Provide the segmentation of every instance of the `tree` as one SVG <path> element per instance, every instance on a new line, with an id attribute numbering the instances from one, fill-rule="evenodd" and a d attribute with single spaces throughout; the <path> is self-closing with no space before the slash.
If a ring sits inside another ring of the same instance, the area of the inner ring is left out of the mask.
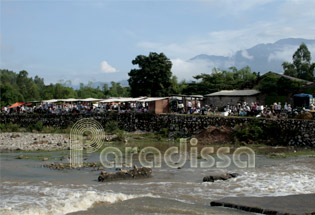
<path id="1" fill-rule="evenodd" d="M 315 63 L 311 63 L 311 54 L 307 47 L 304 43 L 302 43 L 293 55 L 292 60 L 293 58 L 293 63 L 285 62 L 283 62 L 282 66 L 284 70 L 284 74 L 290 76 L 310 81 L 314 81 L 315 80 L 314 76 L 315 68 Z"/>
<path id="2" fill-rule="evenodd" d="M 261 77 L 261 78 L 258 85 L 257 86 L 258 90 L 267 95 L 282 96 L 286 96 L 292 93 L 296 92 L 301 88 L 302 84 L 300 81 L 296 81 L 290 80 L 286 78 L 277 76 L 277 75 L 272 73 L 268 73 Z"/>
<path id="3" fill-rule="evenodd" d="M 138 55 L 132 62 L 133 65 L 138 65 L 140 69 L 132 69 L 128 74 L 130 78 L 128 80 L 131 92 L 131 96 L 135 97 L 140 96 L 168 96 L 170 92 L 172 83 L 171 80 L 172 73 L 171 72 L 172 64 L 170 60 L 162 53 L 158 54 L 152 51 L 149 55 L 150 56 Z"/>
<path id="4" fill-rule="evenodd" d="M 24 101 L 24 98 L 22 94 L 20 94 L 20 92 L 10 84 L 8 83 L 2 84 L 2 83 L 0 84 L 1 100 L 0 98 L 1 104 L 0 102 L 1 107 L 13 104 L 14 103 L 20 101 Z"/>
<path id="5" fill-rule="evenodd" d="M 203 95 L 215 92 L 222 90 L 228 90 L 239 89 L 252 88 L 256 83 L 257 79 L 260 75 L 250 71 L 252 70 L 247 66 L 239 70 L 235 67 L 231 67 L 229 71 L 224 70 L 222 71 L 214 67 L 212 74 L 201 74 L 194 77 L 197 80 L 201 80 L 198 82 L 193 82 L 189 83 L 187 87 L 183 91 L 183 93 L 188 94 L 199 94 Z"/>

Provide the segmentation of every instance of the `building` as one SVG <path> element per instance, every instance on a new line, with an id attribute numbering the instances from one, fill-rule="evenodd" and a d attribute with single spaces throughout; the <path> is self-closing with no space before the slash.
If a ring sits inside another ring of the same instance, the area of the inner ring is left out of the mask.
<path id="1" fill-rule="evenodd" d="M 227 105 L 227 104 L 232 105 L 237 105 L 237 103 L 241 103 L 245 102 L 251 104 L 249 103 L 256 102 L 262 104 L 262 100 L 260 96 L 260 91 L 252 89 L 250 90 L 224 90 L 217 92 L 205 95 L 204 97 L 204 101 L 206 105 L 218 107 L 223 107 Z"/>
<path id="2" fill-rule="evenodd" d="M 286 75 L 273 72 L 270 71 L 270 72 L 264 74 L 262 77 L 268 74 L 273 74 L 281 78 L 281 77 L 289 80 L 294 81 L 300 82 L 302 83 L 304 87 L 312 85 L 314 86 L 314 83 L 309 81 L 293 77 Z"/>
<path id="3" fill-rule="evenodd" d="M 151 113 L 160 114 L 165 113 L 169 113 L 170 106 L 169 105 L 169 98 L 167 97 L 149 97 L 151 98 L 147 98 L 140 101 L 148 104 L 148 111 Z"/>

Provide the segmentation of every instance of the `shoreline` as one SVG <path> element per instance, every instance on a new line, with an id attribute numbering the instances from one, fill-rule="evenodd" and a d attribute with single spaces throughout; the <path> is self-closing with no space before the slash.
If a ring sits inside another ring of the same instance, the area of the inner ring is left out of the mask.
<path id="1" fill-rule="evenodd" d="M 310 194 L 302 194 L 282 196 L 255 197 L 227 197 L 220 200 L 210 202 L 211 207 L 221 207 L 234 208 L 240 210 L 256 213 L 267 214 L 285 214 L 290 215 L 315 214 L 315 193 Z"/>
<path id="2" fill-rule="evenodd" d="M 54 151 L 63 150 L 68 148 L 70 143 L 70 139 L 68 134 L 42 133 L 20 132 L 0 132 L 0 152 L 24 151 L 30 152 L 45 151 Z"/>

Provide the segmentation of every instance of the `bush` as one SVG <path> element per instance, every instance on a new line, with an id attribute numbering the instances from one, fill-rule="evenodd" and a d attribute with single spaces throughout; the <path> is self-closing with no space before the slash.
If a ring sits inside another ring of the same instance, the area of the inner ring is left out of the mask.
<path id="1" fill-rule="evenodd" d="M 126 137 L 125 132 L 122 130 L 117 129 L 115 133 L 116 133 L 117 137 L 116 139 L 120 141 L 125 141 Z"/>
<path id="2" fill-rule="evenodd" d="M 6 131 L 13 132 L 17 132 L 19 129 L 19 125 L 15 124 L 14 124 L 10 122 L 10 124 L 9 122 L 6 126 Z"/>
<path id="3" fill-rule="evenodd" d="M 169 129 L 167 128 L 163 128 L 161 129 L 160 130 L 158 134 L 162 137 L 167 138 L 169 137 Z"/>
<path id="4" fill-rule="evenodd" d="M 4 132 L 5 130 L 6 132 L 6 125 L 4 124 L 0 124 L 0 131 Z"/>
<path id="5" fill-rule="evenodd" d="M 115 133 L 118 129 L 119 131 L 118 122 L 116 121 L 110 121 L 106 123 L 105 127 L 105 131 L 111 134 Z"/>
<path id="6" fill-rule="evenodd" d="M 42 121 L 38 121 L 34 126 L 33 128 L 38 131 L 42 131 L 43 127 L 43 122 Z"/>
<path id="7" fill-rule="evenodd" d="M 260 126 L 255 123 L 251 124 L 247 124 L 243 126 L 236 125 L 232 134 L 234 138 L 237 142 L 239 141 L 243 141 L 247 142 L 252 141 L 258 141 L 262 136 L 264 132 L 263 133 L 263 129 Z"/>
<path id="8" fill-rule="evenodd" d="M 28 126 L 28 130 L 31 132 L 34 130 L 41 132 L 43 129 L 43 122 L 41 121 L 39 121 L 35 124 L 33 124 Z"/>

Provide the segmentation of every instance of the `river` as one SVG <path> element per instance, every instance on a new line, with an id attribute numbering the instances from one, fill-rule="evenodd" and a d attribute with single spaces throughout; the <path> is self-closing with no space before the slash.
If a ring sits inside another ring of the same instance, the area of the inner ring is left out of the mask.
<path id="1" fill-rule="evenodd" d="M 52 161 L 46 161 L 26 159 L 15 159 L 20 153 L 0 153 L 1 157 L 0 214 L 19 215 L 53 214 L 55 215 L 87 210 L 81 214 L 97 213 L 108 214 L 252 214 L 246 212 L 220 207 L 210 207 L 210 201 L 229 196 L 275 196 L 306 193 L 315 193 L 315 157 L 306 157 L 279 159 L 271 159 L 256 155 L 256 167 L 242 169 L 232 166 L 226 169 L 215 169 L 189 168 L 189 162 L 181 169 L 173 169 L 163 164 L 161 169 L 154 169 L 151 178 L 100 183 L 96 181 L 100 171 L 93 171 L 89 169 L 57 171 L 42 167 L 43 163 Z M 226 181 L 202 182 L 202 178 L 215 171 L 236 172 L 241 176 Z M 98 159 L 98 155 L 94 154 L 89 157 L 88 161 L 94 161 Z M 55 157 L 61 156 L 60 152 L 45 153 Z"/>

